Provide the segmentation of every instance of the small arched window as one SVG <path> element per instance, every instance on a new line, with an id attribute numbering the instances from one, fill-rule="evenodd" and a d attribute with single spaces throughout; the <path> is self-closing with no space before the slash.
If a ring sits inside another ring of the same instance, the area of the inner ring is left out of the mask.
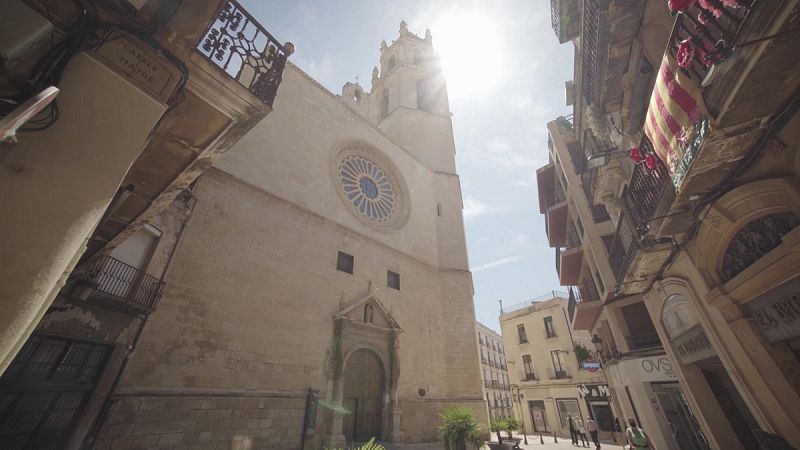
<path id="1" fill-rule="evenodd" d="M 373 323 L 374 321 L 374 309 L 373 305 L 369 303 L 365 305 L 364 310 L 364 322 L 367 323 Z"/>
<path id="2" fill-rule="evenodd" d="M 428 96 L 428 88 L 426 80 L 419 80 L 416 85 L 417 101 L 417 109 L 425 111 L 430 111 L 430 102 Z"/>
<path id="3" fill-rule="evenodd" d="M 361 91 L 357 90 L 354 93 L 354 100 L 356 103 L 360 103 L 361 101 Z"/>
<path id="4" fill-rule="evenodd" d="M 388 90 L 384 90 L 381 95 L 380 112 L 380 120 L 385 119 L 389 114 L 389 97 Z"/>
<path id="5" fill-rule="evenodd" d="M 387 72 L 391 71 L 395 66 L 396 64 L 395 56 L 391 56 L 388 61 L 387 64 Z"/>

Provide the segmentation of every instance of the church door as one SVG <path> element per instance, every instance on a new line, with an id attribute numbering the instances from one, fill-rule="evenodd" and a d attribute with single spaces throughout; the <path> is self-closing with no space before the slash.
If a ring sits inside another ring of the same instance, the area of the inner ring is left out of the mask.
<path id="1" fill-rule="evenodd" d="M 348 442 L 364 442 L 374 437 L 381 439 L 381 424 L 384 370 L 378 357 L 368 350 L 358 350 L 350 356 L 345 367 L 343 401 L 343 406 L 350 412 L 344 416 L 342 432 Z"/>

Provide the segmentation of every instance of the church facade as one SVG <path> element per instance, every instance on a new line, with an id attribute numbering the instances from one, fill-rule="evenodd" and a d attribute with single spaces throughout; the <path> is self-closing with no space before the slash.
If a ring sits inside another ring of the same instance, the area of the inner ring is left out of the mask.
<path id="1" fill-rule="evenodd" d="M 332 94 L 295 66 L 287 65 L 274 112 L 217 161 L 192 187 L 193 206 L 165 275 L 166 288 L 157 311 L 149 315 L 93 438 L 95 448 L 121 448 L 152 443 L 191 447 L 227 442 L 234 448 L 322 448 L 375 438 L 395 442 L 436 441 L 440 411 L 451 405 L 473 407 L 480 422 L 485 420 L 473 326 L 472 285 L 465 242 L 460 187 L 445 83 L 433 51 L 431 36 L 418 37 L 401 24 L 399 37 L 390 45 L 382 42 L 380 68 L 375 67 L 370 93 L 356 83 L 346 83 L 340 95 Z"/>

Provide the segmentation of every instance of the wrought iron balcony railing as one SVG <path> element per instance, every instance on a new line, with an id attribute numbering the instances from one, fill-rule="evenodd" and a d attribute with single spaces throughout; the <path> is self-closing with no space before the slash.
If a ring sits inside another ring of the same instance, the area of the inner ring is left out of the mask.
<path id="1" fill-rule="evenodd" d="M 645 235 L 649 230 L 649 223 L 654 217 L 659 201 L 666 191 L 673 189 L 668 169 L 660 159 L 656 158 L 656 168 L 652 170 L 646 168 L 643 163 L 636 164 L 625 193 L 625 199 L 630 209 L 638 231 L 639 235 Z M 652 145 L 647 137 L 643 136 L 640 146 L 642 152 L 653 153 Z"/>
<path id="2" fill-rule="evenodd" d="M 651 348 L 661 347 L 662 345 L 658 336 L 655 330 L 651 332 L 644 333 L 628 336 L 627 340 L 630 350 L 639 350 Z"/>
<path id="3" fill-rule="evenodd" d="M 538 378 L 536 378 L 535 371 L 531 372 L 523 372 L 521 375 L 521 380 L 526 381 L 534 381 Z"/>
<path id="4" fill-rule="evenodd" d="M 545 205 L 545 210 L 546 210 L 566 200 L 566 196 L 562 188 L 558 185 L 544 192 L 543 198 Z"/>
<path id="5" fill-rule="evenodd" d="M 291 43 L 282 44 L 275 38 L 235 0 L 224 0 L 217 13 L 212 19 L 196 47 L 211 63 L 239 82 L 261 101 L 271 107 L 279 87 L 287 58 L 295 49 Z"/>
<path id="6" fill-rule="evenodd" d="M 673 29 L 670 37 L 668 51 L 675 57 L 678 43 L 689 39 L 699 51 L 695 51 L 689 67 L 683 69 L 699 86 L 706 77 L 713 64 L 729 56 L 737 40 L 738 34 L 751 9 L 747 2 L 743 2 L 736 8 L 728 7 L 718 1 L 719 18 L 705 11 L 696 3 L 683 13 L 677 15 Z"/>
<path id="7" fill-rule="evenodd" d="M 615 235 L 609 253 L 609 261 L 617 283 L 623 283 L 628 268 L 638 249 L 637 241 L 639 236 L 635 226 L 629 218 L 627 213 L 623 211 L 620 216 Z"/>
<path id="8" fill-rule="evenodd" d="M 566 369 L 564 369 L 556 370 L 548 368 L 548 378 L 552 380 L 560 379 L 564 379 L 571 378 Z"/>
<path id="9" fill-rule="evenodd" d="M 79 285 L 102 293 L 119 300 L 127 302 L 151 312 L 155 310 L 164 291 L 165 283 L 159 279 L 110 256 L 102 256 L 89 267 L 80 269 L 74 273 Z"/>
<path id="10" fill-rule="evenodd" d="M 580 296 L 579 292 L 571 286 L 570 286 L 568 290 L 569 294 L 568 307 L 568 316 L 571 320 L 574 318 L 575 312 L 577 306 L 580 302 Z"/>
<path id="11" fill-rule="evenodd" d="M 597 94 L 597 58 L 599 34 L 599 9 L 598 0 L 583 0 L 583 11 L 581 61 L 581 91 L 586 103 L 590 105 L 595 102 Z"/>

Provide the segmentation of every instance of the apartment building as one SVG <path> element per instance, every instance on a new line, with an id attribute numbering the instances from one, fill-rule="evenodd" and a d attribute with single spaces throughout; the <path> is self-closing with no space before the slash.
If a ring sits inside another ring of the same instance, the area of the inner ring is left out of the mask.
<path id="1" fill-rule="evenodd" d="M 475 326 L 480 358 L 481 376 L 484 397 L 488 410 L 490 420 L 500 419 L 506 417 L 512 416 L 511 389 L 502 336 L 488 327 L 476 321 Z"/>
<path id="2" fill-rule="evenodd" d="M 590 354 L 591 338 L 587 331 L 574 331 L 570 329 L 566 311 L 569 301 L 565 292 L 552 292 L 540 298 L 511 306 L 501 311 L 500 321 L 506 352 L 515 410 L 514 414 L 525 422 L 525 431 L 532 434 L 544 433 L 569 438 L 568 416 L 586 421 L 590 416 L 596 420 L 603 440 L 613 440 L 616 415 L 612 409 L 603 376 L 592 361 Z"/>
<path id="3" fill-rule="evenodd" d="M 546 215 L 548 241 L 555 249 L 560 282 L 570 288 L 568 313 L 574 330 L 589 330 L 610 389 L 612 402 L 625 418 L 636 418 L 649 432 L 657 448 L 701 450 L 708 448 L 784 449 L 800 445 L 800 417 L 795 413 L 800 400 L 800 372 L 797 251 L 799 243 L 798 160 L 800 61 L 792 26 L 799 11 L 797 1 L 714 2 L 643 2 L 554 0 L 551 4 L 553 28 L 560 41 L 575 45 L 575 74 L 565 89 L 575 114 L 548 123 L 550 163 L 538 171 L 540 211 Z"/>

